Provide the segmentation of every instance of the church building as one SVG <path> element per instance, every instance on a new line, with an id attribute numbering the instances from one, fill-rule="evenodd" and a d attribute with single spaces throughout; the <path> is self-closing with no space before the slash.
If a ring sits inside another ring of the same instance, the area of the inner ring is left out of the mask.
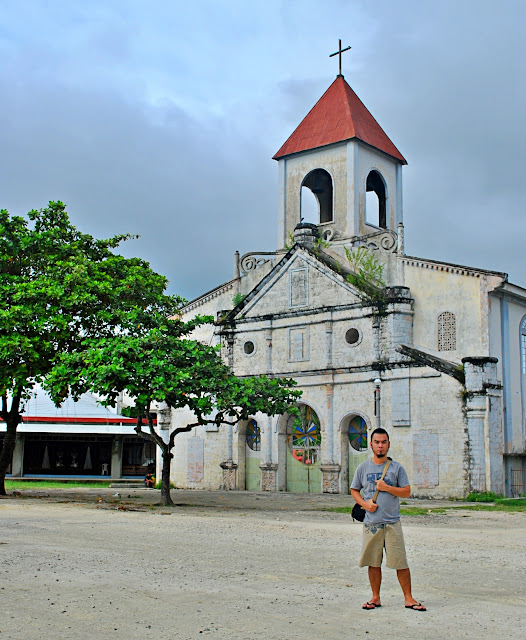
<path id="1" fill-rule="evenodd" d="M 256 490 L 347 494 L 354 470 L 369 455 L 368 434 L 379 425 L 391 434 L 391 456 L 405 465 L 415 496 L 464 497 L 471 491 L 491 491 L 513 495 L 525 491 L 526 457 L 526 290 L 508 282 L 507 274 L 407 255 L 404 244 L 402 174 L 406 160 L 340 73 L 276 154 L 279 177 L 276 251 L 251 251 L 234 259 L 234 278 L 190 302 L 183 311 L 185 320 L 197 314 L 214 315 L 217 323 L 199 328 L 198 339 L 221 346 L 222 357 L 237 376 L 265 375 L 295 378 L 301 391 L 300 417 L 255 415 L 235 427 L 201 427 L 176 437 L 171 479 L 180 488 Z M 159 425 L 165 432 L 188 421 L 188 412 L 180 410 L 159 415 Z M 305 193 L 316 202 L 316 222 L 304 222 Z"/>

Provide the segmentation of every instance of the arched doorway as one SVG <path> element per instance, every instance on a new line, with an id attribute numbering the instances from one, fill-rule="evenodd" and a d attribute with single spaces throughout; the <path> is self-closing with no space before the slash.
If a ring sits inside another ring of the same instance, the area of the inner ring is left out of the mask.
<path id="1" fill-rule="evenodd" d="M 348 491 L 357 467 L 362 462 L 368 459 L 369 455 L 368 450 L 368 422 L 366 418 L 360 414 L 354 412 L 349 414 L 343 419 L 341 431 L 342 470 L 341 474 L 342 478 L 341 483 L 342 490 L 344 493 Z"/>
<path id="2" fill-rule="evenodd" d="M 261 491 L 261 472 L 260 468 L 261 460 L 261 432 L 260 427 L 255 419 L 252 418 L 247 421 L 245 440 L 245 489 L 248 491 Z"/>
<path id="3" fill-rule="evenodd" d="M 286 440 L 287 444 L 286 451 L 286 490 L 291 492 L 306 493 L 322 493 L 322 476 L 320 468 L 321 431 L 319 418 L 315 411 L 309 406 L 302 403 L 299 407 L 299 415 L 288 415 L 286 423 Z"/>
<path id="4" fill-rule="evenodd" d="M 257 420 L 253 418 L 249 418 L 248 420 L 240 422 L 238 426 L 237 438 L 238 486 L 239 490 L 256 491 L 261 491 L 261 472 L 260 468 L 261 460 L 261 431 L 260 426 Z"/>

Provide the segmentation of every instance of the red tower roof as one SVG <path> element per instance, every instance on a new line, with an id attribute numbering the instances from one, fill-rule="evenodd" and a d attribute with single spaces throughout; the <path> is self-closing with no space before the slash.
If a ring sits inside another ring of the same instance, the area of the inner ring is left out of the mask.
<path id="1" fill-rule="evenodd" d="M 408 164 L 404 158 L 380 126 L 342 76 L 337 76 L 335 80 L 276 154 L 272 157 L 277 160 L 289 155 L 343 141 L 356 138 L 396 159 L 403 164 Z"/>

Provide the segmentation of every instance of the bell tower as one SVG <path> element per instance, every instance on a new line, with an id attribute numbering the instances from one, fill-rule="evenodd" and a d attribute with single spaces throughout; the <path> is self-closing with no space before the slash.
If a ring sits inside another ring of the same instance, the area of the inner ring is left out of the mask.
<path id="1" fill-rule="evenodd" d="M 402 198 L 402 167 L 407 162 L 346 81 L 341 71 L 327 90 L 275 155 L 274 159 L 278 161 L 279 181 L 279 215 L 278 248 L 282 248 L 289 243 L 295 227 L 303 219 L 301 189 L 310 189 L 317 204 L 317 224 L 320 236 L 336 244 L 343 244 L 350 239 L 370 235 L 385 229 L 396 233 L 399 223 L 403 223 Z"/>

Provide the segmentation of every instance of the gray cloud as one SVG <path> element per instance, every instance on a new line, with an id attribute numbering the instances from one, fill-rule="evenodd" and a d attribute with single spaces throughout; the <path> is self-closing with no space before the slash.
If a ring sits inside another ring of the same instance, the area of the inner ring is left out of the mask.
<path id="1" fill-rule="evenodd" d="M 340 35 L 354 46 L 343 67 L 347 79 L 410 163 L 404 170 L 404 197 L 407 249 L 412 254 L 509 272 L 511 280 L 526 286 L 523 244 L 526 233 L 524 170 L 526 149 L 523 29 L 525 10 L 522 2 L 507 2 L 497 9 L 489 2 L 450 3 L 328 2 L 320 13 L 317 3 L 270 2 L 253 10 L 241 3 L 228 3 L 208 14 L 186 4 L 158 2 L 159 13 L 143 11 L 138 3 L 97 4 L 89 14 L 65 2 L 50 16 L 43 11 L 41 21 L 54 20 L 61 37 L 46 36 L 50 29 L 38 29 L 37 9 L 44 7 L 36 1 L 32 19 L 26 26 L 14 4 L 1 22 L 0 49 L 6 62 L 0 71 L 0 190 L 0 206 L 19 214 L 57 198 L 65 201 L 77 226 L 100 237 L 122 232 L 139 233 L 142 239 L 125 244 L 122 253 L 140 255 L 169 277 L 171 290 L 191 298 L 231 277 L 233 252 L 275 248 L 277 215 L 277 171 L 272 156 L 332 81 L 337 66 L 328 57 Z"/>

